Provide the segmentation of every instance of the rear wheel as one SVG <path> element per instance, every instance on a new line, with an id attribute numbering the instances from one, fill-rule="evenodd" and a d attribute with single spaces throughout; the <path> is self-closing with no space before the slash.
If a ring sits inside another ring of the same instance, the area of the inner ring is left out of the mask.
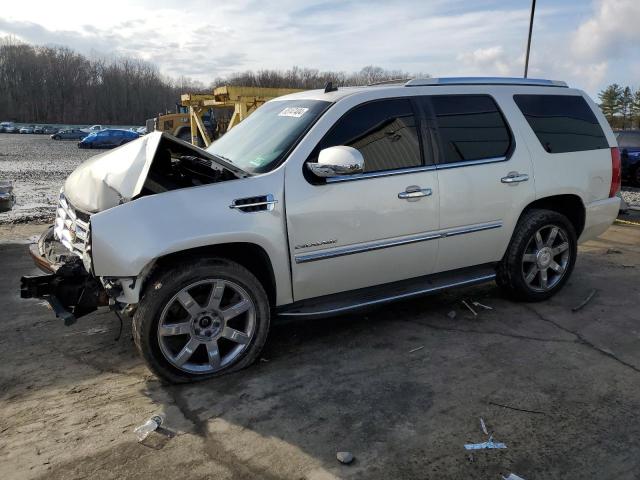
<path id="1" fill-rule="evenodd" d="M 517 225 L 508 249 L 497 269 L 497 283 L 515 298 L 527 301 L 540 301 L 549 298 L 559 291 L 570 276 L 574 266 L 577 252 L 577 243 L 575 229 L 566 217 L 554 211 L 546 210 L 531 210 L 523 214 Z"/>
<path id="2" fill-rule="evenodd" d="M 152 280 L 134 316 L 133 329 L 136 346 L 151 370 L 162 379 L 172 383 L 181 383 L 206 379 L 241 369 L 253 363 L 261 351 L 267 336 L 270 320 L 270 313 L 268 299 L 263 287 L 253 274 L 239 264 L 223 259 L 205 259 L 167 269 Z"/>

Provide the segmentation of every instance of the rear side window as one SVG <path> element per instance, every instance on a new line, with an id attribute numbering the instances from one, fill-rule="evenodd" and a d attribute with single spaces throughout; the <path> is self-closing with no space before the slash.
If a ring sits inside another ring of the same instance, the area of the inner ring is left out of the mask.
<path id="1" fill-rule="evenodd" d="M 550 153 L 559 153 L 583 151 L 608 148 L 608 142 L 593 112 L 583 97 L 579 96 L 557 95 L 515 95 L 514 100 L 545 150 Z"/>
<path id="2" fill-rule="evenodd" d="M 408 99 L 388 99 L 371 102 L 355 107 L 338 120 L 332 129 L 320 142 L 314 152 L 313 156 L 317 156 L 321 150 L 329 147 L 341 145 L 353 147 L 360 151 L 364 158 L 364 173 L 415 167 L 421 165 L 420 142 L 418 136 L 415 117 L 411 103 Z"/>
<path id="3" fill-rule="evenodd" d="M 506 156 L 511 148 L 511 135 L 503 117 L 495 102 L 489 95 L 449 95 L 447 96 L 431 96 L 430 98 L 437 124 L 444 155 L 444 163 L 479 160 Z"/>

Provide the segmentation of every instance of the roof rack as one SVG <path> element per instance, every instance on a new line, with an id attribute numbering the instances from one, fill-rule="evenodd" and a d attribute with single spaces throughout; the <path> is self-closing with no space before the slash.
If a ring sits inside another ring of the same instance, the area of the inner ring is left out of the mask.
<path id="1" fill-rule="evenodd" d="M 457 85 L 524 85 L 535 86 L 558 87 L 563 87 L 567 88 L 568 86 L 564 81 L 541 79 L 510 77 L 449 77 L 445 78 L 436 78 L 414 79 L 407 82 L 404 86 L 434 86 Z"/>

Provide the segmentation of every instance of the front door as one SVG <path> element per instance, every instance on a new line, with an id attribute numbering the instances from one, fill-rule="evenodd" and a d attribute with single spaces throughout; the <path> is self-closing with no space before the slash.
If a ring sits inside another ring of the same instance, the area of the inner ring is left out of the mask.
<path id="1" fill-rule="evenodd" d="M 404 98 L 379 100 L 360 105 L 347 112 L 324 137 L 311 155 L 310 160 L 315 160 L 321 149 L 337 145 L 347 145 L 358 149 L 365 159 L 365 173 L 324 180 L 315 178 L 300 169 L 300 164 L 287 165 L 285 188 L 287 222 L 292 270 L 294 300 L 298 300 L 380 284 L 427 274 L 433 270 L 437 258 L 439 218 L 437 173 L 429 155 L 425 164 L 421 138 L 419 134 L 420 122 L 411 100 Z"/>

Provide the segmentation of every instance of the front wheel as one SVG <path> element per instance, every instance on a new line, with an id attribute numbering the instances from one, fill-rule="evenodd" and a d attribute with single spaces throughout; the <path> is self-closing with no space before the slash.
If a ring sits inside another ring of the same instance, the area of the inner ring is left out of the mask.
<path id="1" fill-rule="evenodd" d="M 549 298 L 559 291 L 568 279 L 574 267 L 577 253 L 577 240 L 574 227 L 566 217 L 555 211 L 536 209 L 524 213 L 517 225 L 507 251 L 497 268 L 497 283 L 516 299 L 527 301 L 541 301 Z"/>
<path id="2" fill-rule="evenodd" d="M 160 378 L 171 383 L 180 383 L 207 379 L 244 368 L 256 360 L 266 340 L 270 322 L 270 311 L 268 299 L 263 287 L 253 274 L 237 263 L 225 259 L 215 258 L 185 263 L 166 269 L 150 281 L 133 319 L 133 333 L 135 344 L 151 370 Z"/>

